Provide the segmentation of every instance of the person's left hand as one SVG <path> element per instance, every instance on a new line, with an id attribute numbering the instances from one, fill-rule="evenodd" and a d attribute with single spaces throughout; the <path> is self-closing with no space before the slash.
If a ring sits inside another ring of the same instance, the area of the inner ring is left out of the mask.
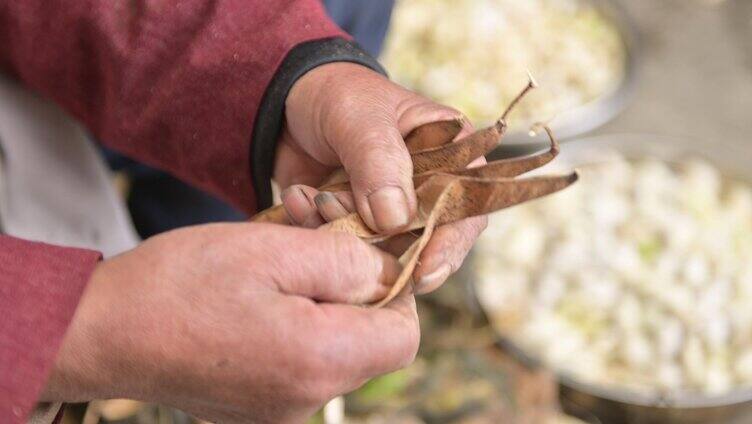
<path id="1" fill-rule="evenodd" d="M 415 128 L 430 122 L 462 118 L 462 114 L 451 108 L 437 104 L 397 85 L 370 69 L 352 63 L 333 63 L 318 67 L 301 77 L 293 86 L 286 100 L 286 123 L 277 148 L 274 178 L 283 189 L 282 201 L 293 224 L 312 228 L 356 210 L 368 226 L 381 233 L 397 233 L 414 218 L 417 205 L 412 179 L 413 167 L 403 137 Z M 460 265 L 487 222 L 486 217 L 476 217 L 438 228 L 422 255 L 414 276 L 416 293 L 426 293 L 439 287 Z M 318 186 L 327 175 L 340 166 L 344 167 L 350 177 L 353 193 L 320 193 L 312 187 Z M 472 126 L 463 118 L 465 125 L 458 138 L 472 132 Z"/>

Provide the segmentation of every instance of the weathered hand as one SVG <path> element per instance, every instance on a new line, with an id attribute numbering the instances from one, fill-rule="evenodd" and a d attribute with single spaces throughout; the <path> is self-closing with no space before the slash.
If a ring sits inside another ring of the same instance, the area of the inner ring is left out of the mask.
<path id="1" fill-rule="evenodd" d="M 124 397 L 173 405 L 210 421 L 275 423 L 300 422 L 331 398 L 354 389 L 371 377 L 403 367 L 414 359 L 419 342 L 419 329 L 413 296 L 403 295 L 382 310 L 346 305 L 373 301 L 383 297 L 400 270 L 394 258 L 348 235 L 263 224 L 218 224 L 177 230 L 148 240 L 136 249 L 101 263 L 96 269 L 65 338 L 42 400 L 81 401 L 98 398 Z"/>
<path id="2" fill-rule="evenodd" d="M 380 75 L 362 66 L 346 63 L 335 63 L 316 68 L 305 75 L 293 86 L 286 103 L 286 126 L 279 143 L 275 168 L 275 179 L 285 189 L 282 200 L 293 224 L 312 228 L 356 210 L 372 229 L 385 233 L 396 233 L 411 220 L 416 211 L 416 199 L 412 179 L 412 163 L 402 137 L 422 124 L 463 117 L 455 110 L 435 103 L 397 85 Z M 417 293 L 428 292 L 440 286 L 450 274 L 458 269 L 475 240 L 486 225 L 486 217 L 465 220 L 439 228 L 424 252 L 414 275 Z M 323 194 L 317 198 L 318 192 L 309 186 L 318 186 L 326 175 L 342 165 L 349 174 L 353 190 L 352 196 Z M 466 123 L 458 138 L 470 133 L 473 129 Z"/>

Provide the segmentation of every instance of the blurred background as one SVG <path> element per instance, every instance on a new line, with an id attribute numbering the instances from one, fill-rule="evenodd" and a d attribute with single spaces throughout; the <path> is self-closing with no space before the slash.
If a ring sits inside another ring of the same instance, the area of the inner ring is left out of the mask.
<path id="1" fill-rule="evenodd" d="M 325 2 L 333 18 L 374 55 L 378 55 L 393 79 L 429 97 L 462 110 L 479 127 L 494 120 L 533 74 L 541 87 L 518 107 L 511 119 L 511 130 L 494 156 L 526 155 L 545 147 L 544 141 L 527 135 L 530 123 L 546 121 L 564 143 L 559 161 L 541 172 L 577 167 L 583 178 L 574 188 L 544 199 L 497 213 L 463 269 L 439 291 L 419 300 L 423 336 L 419 358 L 410 368 L 373 380 L 357 392 L 332 402 L 311 423 L 752 423 L 752 166 L 752 0 L 331 0 Z M 106 151 L 142 238 L 179 226 L 245 217 L 220 202 L 154 170 Z M 116 399 L 75 406 L 66 413 L 65 423 L 194 423 L 190 417 L 169 408 Z"/>

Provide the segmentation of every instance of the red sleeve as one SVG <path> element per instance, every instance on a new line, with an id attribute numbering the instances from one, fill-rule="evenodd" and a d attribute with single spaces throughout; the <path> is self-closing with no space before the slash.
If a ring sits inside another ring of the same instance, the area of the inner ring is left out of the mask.
<path id="1" fill-rule="evenodd" d="M 0 345 L 0 418 L 1 422 L 22 423 L 33 408 L 43 388 L 61 342 L 91 273 L 100 258 L 100 253 L 83 249 L 65 248 L 34 242 L 29 242 L 0 234 Z"/>
<path id="2" fill-rule="evenodd" d="M 319 0 L 0 0 L 0 66 L 10 71 L 29 86 L 58 102 L 87 126 L 97 138 L 116 150 L 167 171 L 197 186 L 214 193 L 247 211 L 256 208 L 251 179 L 250 160 L 252 128 L 261 99 L 278 66 L 293 47 L 306 41 L 344 35 L 327 17 Z"/>

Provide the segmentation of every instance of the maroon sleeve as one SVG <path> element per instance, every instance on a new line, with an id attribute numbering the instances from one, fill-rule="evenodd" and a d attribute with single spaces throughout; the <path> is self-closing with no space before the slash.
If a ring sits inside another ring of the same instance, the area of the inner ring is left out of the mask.
<path id="1" fill-rule="evenodd" d="M 0 235 L 0 347 L 0 418 L 0 422 L 22 423 L 33 408 L 39 395 L 43 388 L 61 342 L 91 273 L 100 258 L 100 253 L 83 249 L 65 248 L 17 239 L 12 237 Z"/>
<path id="2" fill-rule="evenodd" d="M 56 101 L 84 123 L 99 140 L 120 152 L 167 171 L 197 186 L 214 193 L 247 211 L 256 209 L 250 166 L 251 137 L 258 108 L 265 90 L 277 68 L 291 49 L 302 42 L 344 35 L 327 17 L 319 0 L 0 0 L 0 65 L 31 87 Z"/>

